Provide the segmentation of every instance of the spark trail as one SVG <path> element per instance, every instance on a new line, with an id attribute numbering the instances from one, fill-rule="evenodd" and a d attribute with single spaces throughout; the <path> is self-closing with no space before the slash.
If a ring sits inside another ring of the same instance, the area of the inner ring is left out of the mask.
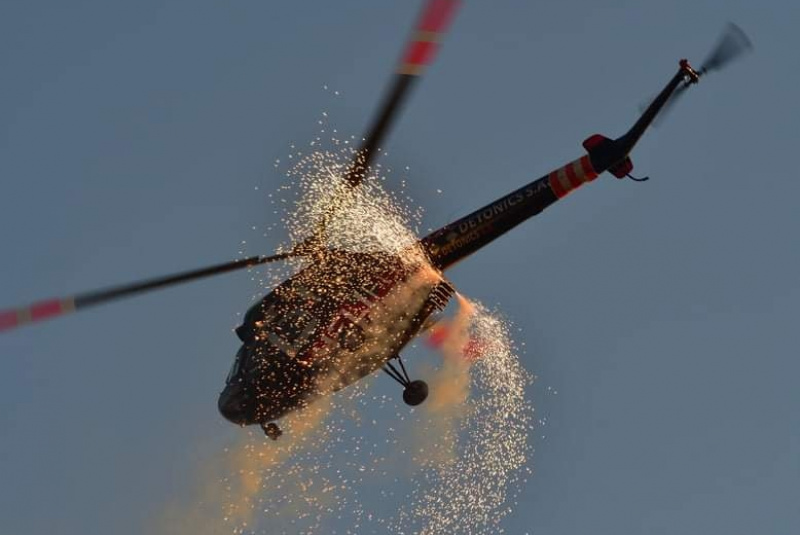
<path id="1" fill-rule="evenodd" d="M 254 431 L 231 447 L 219 466 L 202 479 L 193 502 L 203 505 L 183 511 L 174 505 L 164 524 L 163 533 L 343 533 L 421 533 L 432 535 L 458 532 L 471 534 L 498 533 L 503 517 L 512 509 L 532 451 L 529 442 L 533 410 L 524 393 L 532 377 L 521 365 L 506 322 L 480 305 L 458 295 L 454 319 L 446 321 L 447 331 L 438 335 L 439 365 L 427 375 L 432 396 L 416 411 L 396 403 L 400 395 L 380 395 L 366 379 L 287 419 L 285 436 L 273 443 Z M 423 211 L 409 209 L 411 199 L 387 193 L 382 186 L 390 172 L 376 164 L 359 189 L 348 189 L 341 179 L 354 156 L 349 144 L 333 139 L 334 150 L 322 150 L 318 138 L 308 155 L 299 150 L 291 156 L 290 184 L 280 189 L 278 198 L 270 196 L 290 234 L 285 251 L 315 232 L 322 218 L 334 211 L 337 217 L 327 220 L 323 246 L 358 252 L 380 251 L 403 255 L 403 261 L 425 272 L 435 273 L 415 245 Z M 271 286 L 287 275 L 287 271 L 267 270 L 264 285 Z M 294 260 L 290 269 L 302 268 L 304 260 Z"/>

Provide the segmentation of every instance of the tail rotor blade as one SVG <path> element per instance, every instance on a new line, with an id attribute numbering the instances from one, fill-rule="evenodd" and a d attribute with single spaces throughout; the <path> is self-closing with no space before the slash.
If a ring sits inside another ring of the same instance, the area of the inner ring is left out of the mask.
<path id="1" fill-rule="evenodd" d="M 740 27 L 732 23 L 728 23 L 721 35 L 716 45 L 697 73 L 701 76 L 720 69 L 749 51 L 753 48 L 751 41 Z M 663 121 L 680 98 L 692 84 L 689 80 L 678 86 L 670 98 L 663 107 L 653 122 L 653 126 L 659 126 Z M 640 105 L 640 112 L 644 112 L 650 102 Z"/>
<path id="2" fill-rule="evenodd" d="M 752 50 L 753 46 L 751 41 L 740 27 L 730 22 L 723 32 L 717 44 L 702 66 L 700 72 L 704 73 L 715 70 L 718 70 L 747 52 Z"/>
<path id="3" fill-rule="evenodd" d="M 115 287 L 64 298 L 46 300 L 16 309 L 0 311 L 0 332 L 10 330 L 29 323 L 41 321 L 105 303 L 151 291 L 258 265 L 285 259 L 293 255 L 289 252 L 270 256 L 256 256 L 203 268 Z"/>
<path id="4" fill-rule="evenodd" d="M 680 100 L 681 96 L 685 93 L 689 86 L 690 85 L 680 85 L 674 92 L 671 97 L 666 103 L 654 121 L 653 125 L 657 126 L 663 121 L 674 108 L 675 104 Z"/>
<path id="5" fill-rule="evenodd" d="M 676 104 L 689 86 L 684 84 L 677 87 L 676 89 L 670 98 L 662 108 L 651 124 L 655 127 L 659 127 L 667 117 Z M 652 99 L 639 105 L 639 110 L 640 114 L 646 111 L 652 101 Z"/>

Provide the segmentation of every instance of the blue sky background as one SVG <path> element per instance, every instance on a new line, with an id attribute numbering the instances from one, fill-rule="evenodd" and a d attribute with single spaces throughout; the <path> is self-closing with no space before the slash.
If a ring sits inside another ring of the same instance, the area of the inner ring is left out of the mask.
<path id="1" fill-rule="evenodd" d="M 529 394 L 547 425 L 532 432 L 534 475 L 524 487 L 516 511 L 503 523 L 509 533 L 685 533 L 798 533 L 800 527 L 800 395 L 797 388 L 800 250 L 796 165 L 800 84 L 800 3 L 785 1 L 529 1 L 465 2 L 434 68 L 430 69 L 390 139 L 388 165 L 411 167 L 409 191 L 426 209 L 426 225 L 437 227 L 582 154 L 579 142 L 594 132 L 617 136 L 635 119 L 639 105 L 669 80 L 682 56 L 700 63 L 729 19 L 743 26 L 756 45 L 755 53 L 693 89 L 660 129 L 648 133 L 633 156 L 636 172 L 654 177 L 645 185 L 603 177 L 456 267 L 449 276 L 464 293 L 500 309 L 522 329 L 516 339 L 526 344 L 525 366 L 539 377 Z M 393 1 L 40 1 L 6 0 L 0 4 L 0 242 L 3 251 L 0 305 L 9 306 L 235 258 L 244 239 L 251 253 L 266 253 L 287 236 L 259 238 L 264 227 L 276 222 L 265 196 L 285 181 L 272 164 L 315 136 L 323 109 L 340 132 L 360 135 L 376 106 L 420 3 Z M 196 463 L 241 432 L 218 416 L 215 401 L 238 343 L 230 330 L 258 287 L 244 272 L 119 303 L 0 337 L 0 533 L 141 533 L 166 499 L 182 492 Z M 379 392 L 397 393 L 388 379 L 374 385 Z"/>

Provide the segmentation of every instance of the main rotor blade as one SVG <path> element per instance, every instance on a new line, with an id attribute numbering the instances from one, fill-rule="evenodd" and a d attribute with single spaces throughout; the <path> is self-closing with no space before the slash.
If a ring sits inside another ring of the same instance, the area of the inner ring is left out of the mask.
<path id="1" fill-rule="evenodd" d="M 360 183 L 380 146 L 397 117 L 416 79 L 423 74 L 425 69 L 434 59 L 440 43 L 462 0 L 427 0 L 417 22 L 415 29 L 398 66 L 389 91 L 386 95 L 372 124 L 367 133 L 350 169 L 345 178 L 350 185 L 356 186 Z"/>
<path id="2" fill-rule="evenodd" d="M 283 253 L 271 256 L 256 256 L 203 268 L 129 284 L 59 299 L 51 299 L 38 302 L 22 308 L 0 311 L 0 332 L 16 328 L 28 323 L 41 321 L 104 303 L 150 291 L 213 276 L 270 262 L 282 260 L 296 255 L 289 253 Z"/>
<path id="3" fill-rule="evenodd" d="M 427 0 L 422 10 L 412 35 L 401 58 L 390 87 L 351 165 L 344 178 L 348 186 L 346 194 L 361 183 L 389 131 L 395 123 L 415 81 L 424 73 L 426 67 L 433 62 L 441 41 L 462 0 Z M 335 199 L 330 203 L 331 209 L 324 215 L 313 237 L 298 245 L 298 251 L 321 243 L 325 230 L 343 199 Z"/>

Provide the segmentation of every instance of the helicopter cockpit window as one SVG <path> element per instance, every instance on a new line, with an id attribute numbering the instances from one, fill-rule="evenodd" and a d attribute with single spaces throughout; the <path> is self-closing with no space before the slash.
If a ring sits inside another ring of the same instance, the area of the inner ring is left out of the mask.
<path id="1" fill-rule="evenodd" d="M 278 291 L 274 292 L 262 302 L 260 320 L 255 322 L 256 327 L 262 329 L 261 337 L 267 347 L 293 358 L 303 350 L 310 342 L 320 325 L 324 322 L 327 304 L 322 297 L 302 284 L 295 282 L 290 285 L 285 285 Z"/>
<path id="2" fill-rule="evenodd" d="M 244 359 L 246 351 L 243 345 L 238 351 L 231 367 L 228 375 L 226 379 L 226 383 L 230 383 L 239 373 Z"/>

